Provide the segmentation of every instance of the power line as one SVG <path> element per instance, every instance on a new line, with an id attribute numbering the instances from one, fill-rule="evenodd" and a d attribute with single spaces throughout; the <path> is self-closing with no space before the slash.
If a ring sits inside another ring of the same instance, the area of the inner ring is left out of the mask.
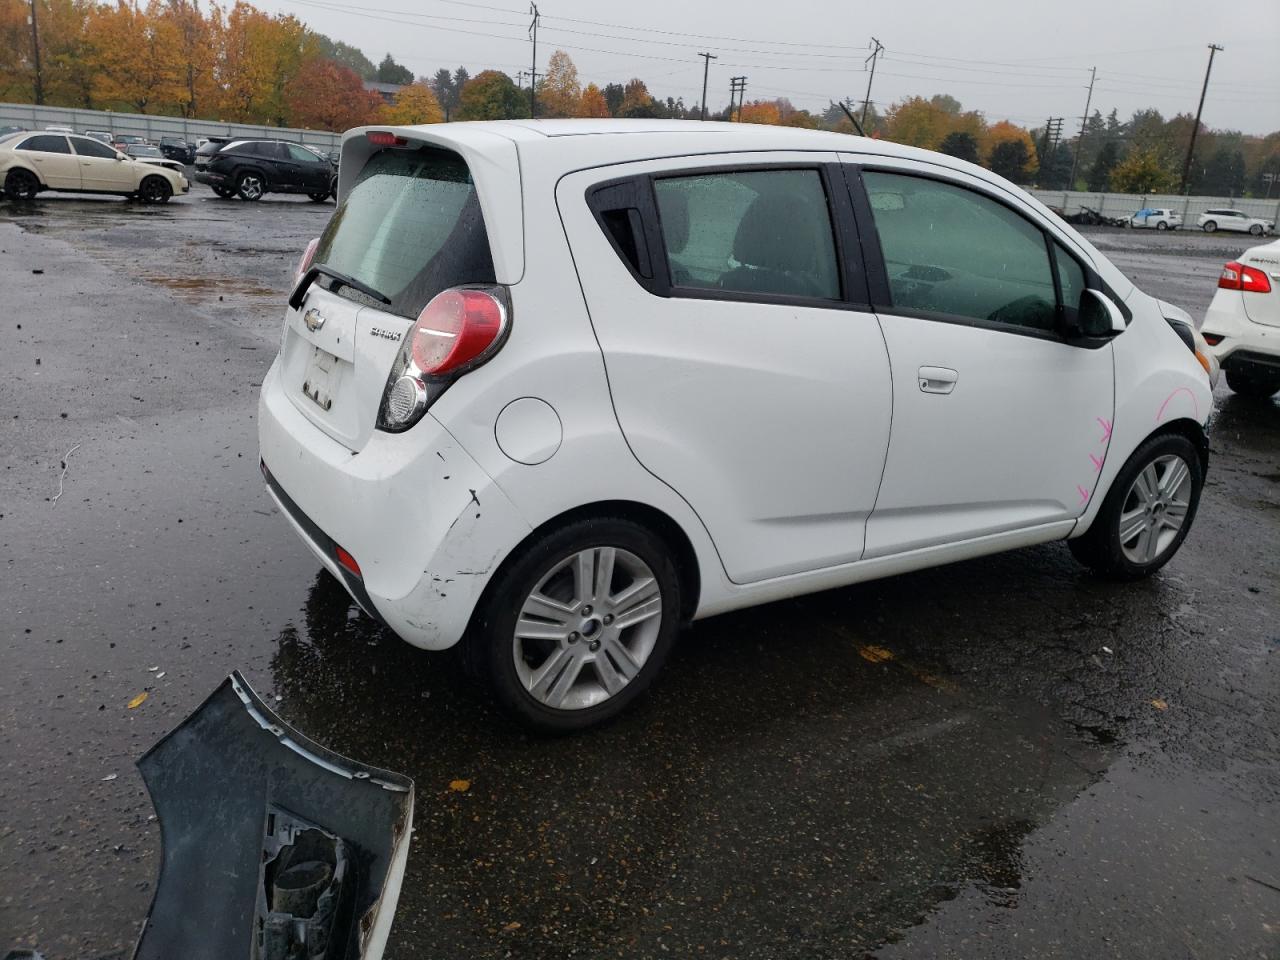
<path id="1" fill-rule="evenodd" d="M 1215 54 L 1225 48 L 1211 42 L 1208 46 L 1210 52 L 1194 123 L 1192 127 L 1190 139 L 1182 173 L 1179 193 L 1187 194 L 1189 173 L 1199 126 L 1211 71 Z"/>

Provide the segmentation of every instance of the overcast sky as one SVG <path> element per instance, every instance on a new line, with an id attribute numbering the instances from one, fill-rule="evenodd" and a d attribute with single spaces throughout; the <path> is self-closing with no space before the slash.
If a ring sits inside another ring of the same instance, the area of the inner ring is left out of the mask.
<path id="1" fill-rule="evenodd" d="M 1084 106 L 1091 65 L 1099 68 L 1091 109 L 1117 109 L 1123 119 L 1140 107 L 1154 106 L 1167 117 L 1195 110 L 1211 41 L 1226 48 L 1216 56 L 1202 120 L 1211 127 L 1263 133 L 1280 129 L 1280 0 L 1075 0 L 1050 5 L 1029 0 L 986 0 L 980 3 L 925 0 L 854 4 L 846 0 L 799 0 L 746 4 L 715 0 L 653 0 L 628 4 L 581 0 L 539 0 L 538 71 L 556 48 L 566 49 L 577 65 L 583 84 L 642 78 L 656 97 L 683 97 L 689 105 L 701 99 L 702 50 L 719 56 L 711 65 L 708 101 L 712 109 L 727 104 L 730 76 L 747 76 L 747 99 L 785 97 L 802 108 L 821 109 L 834 97 L 864 98 L 867 81 L 864 63 L 873 34 L 885 45 L 870 99 L 882 107 L 909 95 L 947 93 L 994 121 L 1007 118 L 1031 127 L 1049 116 L 1067 117 L 1066 131 L 1075 133 Z M 517 0 L 255 0 L 264 10 L 294 14 L 318 31 L 361 48 L 376 63 L 387 52 L 419 75 L 431 75 L 438 67 L 499 68 L 513 75 L 530 66 L 527 5 Z"/>

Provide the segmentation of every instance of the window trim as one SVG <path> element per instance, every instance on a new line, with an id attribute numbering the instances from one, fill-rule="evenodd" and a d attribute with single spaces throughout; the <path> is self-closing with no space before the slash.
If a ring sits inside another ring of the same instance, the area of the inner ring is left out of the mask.
<path id="1" fill-rule="evenodd" d="M 1104 293 L 1116 304 L 1127 322 L 1132 320 L 1132 312 L 1105 282 L 1091 265 L 1083 261 L 1044 224 L 1033 218 L 1008 199 L 986 189 L 935 172 L 901 168 L 888 163 L 845 161 L 846 175 L 856 217 L 871 226 L 863 232 L 865 247 L 866 273 L 872 294 L 871 305 L 876 312 L 967 326 L 1088 348 L 1096 348 L 1112 341 L 1113 336 L 1068 335 L 1060 279 L 1053 247 L 1057 246 L 1080 266 L 1085 276 L 1086 288 Z M 967 190 L 1004 207 L 1038 231 L 1044 242 L 1055 291 L 1055 329 L 1046 330 L 937 311 L 914 310 L 894 305 L 876 223 L 862 175 L 864 171 L 882 173 L 933 181 L 962 190 Z"/>
<path id="2" fill-rule="evenodd" d="M 16 144 L 13 148 L 15 151 L 20 150 L 33 153 L 49 153 L 60 156 L 65 155 L 75 156 L 76 155 L 66 134 L 43 132 L 35 132 L 30 135 L 21 144 Z M 40 137 L 61 138 L 68 148 L 65 152 L 41 150 L 27 147 L 26 144 Z"/>
<path id="3" fill-rule="evenodd" d="M 849 190 L 838 161 L 814 160 L 747 163 L 718 163 L 637 174 L 593 184 L 586 191 L 587 203 L 599 227 L 620 261 L 640 286 L 655 296 L 666 298 L 751 303 L 870 312 L 872 308 L 867 286 L 867 273 Z M 722 174 L 766 172 L 791 170 L 812 171 L 818 173 L 826 200 L 840 291 L 837 299 L 683 286 L 672 283 L 668 252 L 654 186 L 656 181 Z M 653 276 L 645 279 L 632 265 L 605 224 L 602 214 L 613 207 L 602 208 L 595 198 L 606 190 L 629 184 L 635 192 L 636 208 L 640 213 Z"/>

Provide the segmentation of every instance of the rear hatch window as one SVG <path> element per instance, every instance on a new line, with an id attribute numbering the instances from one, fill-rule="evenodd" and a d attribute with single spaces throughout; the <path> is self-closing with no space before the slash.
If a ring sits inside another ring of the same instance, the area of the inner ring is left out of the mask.
<path id="1" fill-rule="evenodd" d="M 313 263 L 324 264 L 382 293 L 392 302 L 384 307 L 350 287 L 340 287 L 342 295 L 412 320 L 438 292 L 460 284 L 496 282 L 487 233 L 476 191 L 465 161 L 453 152 L 426 147 L 414 150 L 386 149 L 372 156 L 346 194 L 321 237 Z M 317 283 L 331 285 L 323 276 Z"/>

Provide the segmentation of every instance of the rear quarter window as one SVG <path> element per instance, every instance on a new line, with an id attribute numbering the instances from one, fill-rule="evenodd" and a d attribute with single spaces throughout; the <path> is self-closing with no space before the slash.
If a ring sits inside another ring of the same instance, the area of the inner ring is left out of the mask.
<path id="1" fill-rule="evenodd" d="M 449 151 L 426 147 L 414 150 L 386 149 L 372 156 L 345 195 L 321 237 L 313 263 L 328 266 L 383 293 L 392 303 L 377 308 L 415 319 L 431 298 L 445 289 L 464 284 L 495 283 L 495 272 L 487 233 L 476 190 L 464 159 Z M 350 287 L 341 286 L 339 294 L 362 302 L 367 298 Z"/>

